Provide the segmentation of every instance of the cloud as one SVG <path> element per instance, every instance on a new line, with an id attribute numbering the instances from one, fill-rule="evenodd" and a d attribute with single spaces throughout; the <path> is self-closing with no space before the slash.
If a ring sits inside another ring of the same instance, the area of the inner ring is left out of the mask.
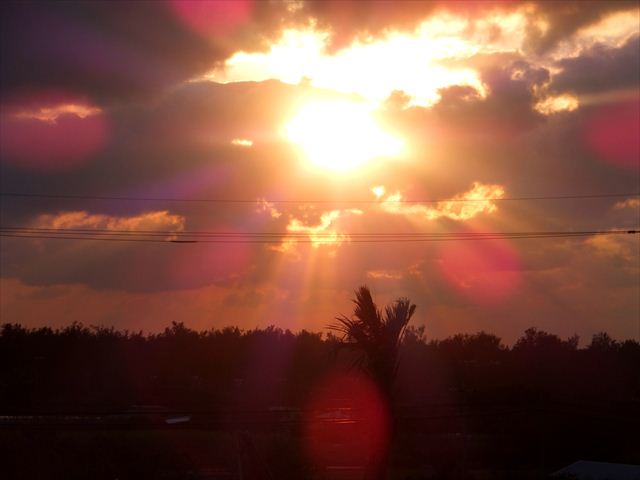
<path id="1" fill-rule="evenodd" d="M 32 110 L 24 110 L 13 113 L 11 116 L 16 119 L 33 119 L 49 123 L 56 123 L 57 119 L 64 115 L 74 115 L 82 119 L 92 115 L 100 114 L 102 110 L 98 108 L 79 104 L 60 104 L 48 108 L 47 106 Z"/>
<path id="2" fill-rule="evenodd" d="M 486 93 L 482 95 L 467 86 L 453 85 L 439 90 L 440 100 L 430 109 L 415 113 L 414 116 L 422 115 L 429 124 L 439 135 L 453 141 L 472 141 L 474 144 L 511 141 L 539 126 L 544 120 L 544 116 L 533 109 L 550 78 L 549 70 L 530 61 L 517 52 L 484 53 L 461 59 L 446 59 L 442 61 L 443 65 L 452 68 L 464 65 L 477 71 Z M 404 110 L 409 116 L 412 112 Z"/>
<path id="3" fill-rule="evenodd" d="M 303 234 L 310 240 L 313 247 L 317 247 L 323 245 L 338 246 L 342 243 L 349 240 L 348 234 L 340 233 L 336 225 L 338 219 L 351 215 L 363 215 L 362 211 L 358 209 L 348 209 L 346 210 L 333 210 L 321 213 L 318 224 L 309 225 L 304 221 L 294 217 L 291 218 L 286 228 L 289 233 L 296 234 Z M 283 243 L 296 243 L 296 237 L 291 236 L 284 239 Z"/>
<path id="4" fill-rule="evenodd" d="M 366 273 L 367 278 L 375 279 L 398 280 L 402 278 L 402 274 L 398 272 L 393 271 L 379 270 L 371 270 Z"/>
<path id="5" fill-rule="evenodd" d="M 98 214 L 91 214 L 85 211 L 71 211 L 69 212 L 60 212 L 54 215 L 48 214 L 39 215 L 31 225 L 37 228 L 106 230 L 115 231 L 160 231 L 179 232 L 184 230 L 185 218 L 181 216 L 172 214 L 167 211 L 146 212 L 137 216 L 121 217 Z"/>
<path id="6" fill-rule="evenodd" d="M 26 169 L 52 171 L 78 168 L 87 162 L 106 146 L 109 139 L 110 127 L 104 111 L 83 97 L 62 91 L 45 90 L 12 95 L 7 95 L 0 99 L 0 160 Z"/>
<path id="7" fill-rule="evenodd" d="M 452 30 L 452 21 L 457 21 L 459 37 L 499 50 L 520 50 L 524 41 L 525 47 L 536 52 L 545 52 L 564 40 L 618 12 L 634 10 L 635 2 L 499 2 L 415 2 L 349 1 L 263 2 L 243 0 L 231 2 L 152 2 L 130 3 L 118 9 L 101 2 L 35 3 L 14 3 L 4 7 L 0 26 L 3 36 L 0 54 L 4 60 L 0 78 L 3 90 L 30 88 L 65 88 L 90 97 L 101 105 L 155 98 L 170 88 L 202 75 L 238 52 L 264 52 L 287 30 L 315 29 L 329 33 L 324 49 L 332 54 L 356 41 L 372 44 L 392 32 L 411 33 L 423 22 L 432 22 L 428 29 Z M 465 78 L 474 81 L 468 71 Z M 395 68 L 386 68 L 387 75 Z"/>
<path id="8" fill-rule="evenodd" d="M 610 91 L 637 88 L 639 80 L 640 64 L 640 35 L 636 34 L 630 38 L 621 47 L 613 47 L 601 44 L 597 44 L 582 52 L 577 57 L 561 59 L 557 63 L 557 67 L 561 69 L 560 73 L 554 75 L 549 88 L 556 92 L 569 92 L 582 97 Z"/>
<path id="9" fill-rule="evenodd" d="M 632 1 L 616 1 L 590 2 L 586 4 L 578 0 L 556 2 L 530 2 L 527 9 L 528 19 L 527 38 L 524 46 L 526 50 L 540 54 L 547 52 L 563 40 L 567 39 L 581 30 L 598 23 L 609 16 L 618 12 L 637 9 L 637 3 Z"/>
<path id="10" fill-rule="evenodd" d="M 400 193 L 391 194 L 381 201 L 380 207 L 386 212 L 403 215 L 413 215 L 423 217 L 430 221 L 445 218 L 453 220 L 462 221 L 471 219 L 482 213 L 490 214 L 498 210 L 495 202 L 504 196 L 505 192 L 504 186 L 498 185 L 485 185 L 474 181 L 472 188 L 466 192 L 456 195 L 449 200 L 437 201 L 434 206 L 421 204 L 404 204 Z"/>
<path id="11" fill-rule="evenodd" d="M 31 88 L 62 88 L 90 96 L 101 104 L 153 97 L 168 87 L 180 83 L 230 54 L 230 47 L 210 42 L 189 31 L 177 16 L 162 2 L 129 3 L 116 9 L 110 4 L 99 2 L 72 2 L 68 3 L 13 3 L 3 7 L 1 26 L 3 34 L 0 51 L 3 61 L 1 80 L 3 90 Z"/>
<path id="12" fill-rule="evenodd" d="M 539 51 L 550 48 L 565 37 L 569 36 L 581 28 L 596 22 L 609 13 L 633 7 L 633 3 L 607 2 L 586 5 L 573 2 L 554 2 L 552 6 L 545 2 L 519 2 L 467 1 L 457 2 L 435 1 L 400 1 L 391 3 L 377 0 L 365 1 L 355 1 L 334 0 L 323 2 L 303 2 L 295 15 L 303 25 L 310 17 L 322 28 L 330 29 L 332 33 L 332 48 L 337 49 L 349 44 L 356 38 L 376 38 L 382 36 L 389 30 L 413 31 L 422 21 L 431 17 L 444 16 L 454 16 L 468 22 L 467 34 L 472 35 L 478 28 L 491 27 L 484 41 L 510 35 L 508 31 L 509 22 L 504 18 L 521 16 L 527 22 L 520 28 L 527 36 L 527 45 Z M 496 17 L 504 17 L 499 21 L 495 21 Z M 530 26 L 525 30 L 526 23 Z"/>
<path id="13" fill-rule="evenodd" d="M 563 94 L 561 95 L 544 97 L 544 99 L 535 104 L 534 109 L 539 112 L 545 115 L 551 115 L 560 112 L 570 112 L 578 108 L 579 104 L 578 100 L 575 96 L 568 94 Z"/>
<path id="14" fill-rule="evenodd" d="M 398 1 L 393 3 L 375 0 L 331 0 L 322 2 L 301 2 L 298 8 L 291 12 L 291 25 L 316 25 L 319 29 L 331 32 L 329 39 L 329 51 L 333 52 L 346 47 L 358 40 L 375 40 L 385 36 L 391 31 L 414 32 L 421 23 L 433 19 L 457 18 L 464 26 L 464 36 L 485 45 L 493 44 L 516 43 L 512 50 L 521 50 L 529 53 L 546 54 L 563 42 L 623 12 L 637 12 L 637 3 L 633 1 L 608 1 L 584 3 L 578 0 L 551 2 L 540 1 L 536 2 L 472 1 L 453 2 L 439 1 Z M 601 30 L 608 26 L 601 24 Z"/>
<path id="15" fill-rule="evenodd" d="M 628 198 L 628 199 L 615 203 L 614 207 L 612 208 L 617 209 L 635 209 L 640 208 L 640 198 Z"/>
<path id="16" fill-rule="evenodd" d="M 417 32 L 390 32 L 386 35 L 366 42 L 356 41 L 347 48 L 337 52 L 329 52 L 330 34 L 325 31 L 310 29 L 284 31 L 281 39 L 265 53 L 238 52 L 221 65 L 216 67 L 203 78 L 223 83 L 275 79 L 291 84 L 306 83 L 315 87 L 345 93 L 354 93 L 371 102 L 383 102 L 396 90 L 400 90 L 410 97 L 410 104 L 428 106 L 438 100 L 438 90 L 453 84 L 468 85 L 484 95 L 484 88 L 475 71 L 464 66 L 456 68 L 444 68 L 437 60 L 449 57 L 467 57 L 477 52 L 477 44 L 459 35 L 464 29 L 464 23 L 457 19 L 444 18 L 425 23 Z"/>
<path id="17" fill-rule="evenodd" d="M 275 207 L 274 203 L 270 202 L 263 198 L 258 200 L 257 212 L 268 212 L 271 217 L 275 219 L 282 217 L 282 212 Z"/>
<path id="18" fill-rule="evenodd" d="M 253 145 L 253 141 L 249 139 L 239 138 L 235 138 L 231 140 L 231 144 L 234 145 L 241 147 L 250 147 Z"/>
<path id="19" fill-rule="evenodd" d="M 602 236 L 604 235 L 590 237 L 587 241 L 587 245 L 593 249 L 597 254 L 612 258 L 617 258 L 631 266 L 638 260 L 638 254 L 637 249 L 638 245 L 637 240 L 633 235 L 630 234 L 626 235 L 616 235 Z"/>

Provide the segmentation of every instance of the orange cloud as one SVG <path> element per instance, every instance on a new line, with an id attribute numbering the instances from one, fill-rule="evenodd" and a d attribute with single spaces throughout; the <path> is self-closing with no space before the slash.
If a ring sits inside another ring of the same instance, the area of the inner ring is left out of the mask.
<path id="1" fill-rule="evenodd" d="M 640 10 L 632 8 L 630 9 L 617 12 L 602 17 L 600 21 L 596 22 L 578 30 L 575 34 L 563 40 L 550 52 L 552 57 L 556 59 L 570 57 L 577 57 L 584 51 L 596 45 L 603 45 L 608 47 L 619 48 L 631 37 L 639 32 L 640 18 Z"/>
<path id="2" fill-rule="evenodd" d="M 302 234 L 308 238 L 311 242 L 313 247 L 317 247 L 321 245 L 339 245 L 343 242 L 349 239 L 348 235 L 339 233 L 336 227 L 335 223 L 338 219 L 347 215 L 361 215 L 363 212 L 357 209 L 348 209 L 344 210 L 334 210 L 322 213 L 320 217 L 320 223 L 313 225 L 308 225 L 296 218 L 292 217 L 287 227 L 287 231 L 293 234 Z M 295 237 L 290 235 L 284 242 L 295 243 Z"/>
<path id="3" fill-rule="evenodd" d="M 398 280 L 402 278 L 402 274 L 398 272 L 393 271 L 381 270 L 374 270 L 366 272 L 367 278 L 377 279 Z"/>
<path id="4" fill-rule="evenodd" d="M 634 235 L 596 235 L 586 239 L 586 244 L 594 250 L 598 254 L 608 257 L 614 257 L 619 258 L 627 262 L 630 268 L 636 262 L 638 257 L 637 244 L 637 240 Z"/>
<path id="5" fill-rule="evenodd" d="M 243 138 L 235 138 L 231 140 L 231 144 L 235 146 L 244 147 L 249 147 L 253 146 L 253 141 L 249 139 Z"/>
<path id="6" fill-rule="evenodd" d="M 12 113 L 11 117 L 15 119 L 36 120 L 42 121 L 48 123 L 55 124 L 59 117 L 65 115 L 73 115 L 82 119 L 94 115 L 102 114 L 102 109 L 88 105 L 69 103 L 64 103 L 53 106 L 42 107 L 33 109 L 24 109 Z"/>
<path id="7" fill-rule="evenodd" d="M 628 198 L 628 199 L 616 203 L 613 208 L 616 209 L 625 209 L 630 208 L 628 209 L 640 208 L 640 198 Z"/>
<path id="8" fill-rule="evenodd" d="M 121 231 L 148 230 L 157 231 L 184 231 L 185 218 L 179 215 L 170 214 L 167 210 L 163 211 L 146 212 L 136 216 L 123 217 L 100 214 L 91 214 L 85 211 L 76 211 L 60 212 L 56 214 L 47 214 L 39 215 L 32 224 L 33 227 L 42 228 L 67 229 L 87 229 Z"/>
<path id="9" fill-rule="evenodd" d="M 573 111 L 577 109 L 579 105 L 578 98 L 570 94 L 561 94 L 563 95 L 550 96 L 543 99 L 534 105 L 534 109 L 540 113 L 548 115 L 564 111 Z"/>
<path id="10" fill-rule="evenodd" d="M 282 217 L 282 213 L 277 209 L 273 203 L 267 201 L 266 199 L 262 198 L 257 201 L 257 207 L 256 211 L 259 213 L 268 212 L 271 217 L 275 219 Z"/>
<path id="11" fill-rule="evenodd" d="M 429 220 L 436 220 L 443 217 L 453 220 L 468 220 L 482 213 L 493 213 L 498 209 L 494 201 L 501 198 L 506 194 L 504 186 L 495 184 L 491 185 L 475 182 L 469 191 L 456 195 L 450 200 L 439 201 L 435 205 L 415 204 L 402 203 L 402 195 L 398 192 L 387 196 L 380 204 L 382 209 L 390 213 L 405 215 L 422 216 Z"/>

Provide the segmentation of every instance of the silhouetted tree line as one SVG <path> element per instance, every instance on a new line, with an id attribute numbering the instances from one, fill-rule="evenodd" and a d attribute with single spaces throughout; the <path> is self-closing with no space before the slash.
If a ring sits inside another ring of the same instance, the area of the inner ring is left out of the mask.
<path id="1" fill-rule="evenodd" d="M 3 324 L 0 334 L 0 407 L 4 413 L 48 411 L 124 411 L 138 405 L 158 405 L 168 408 L 201 408 L 234 407 L 261 408 L 277 406 L 301 407 L 319 380 L 334 370 L 350 368 L 354 360 L 347 351 L 337 355 L 339 338 L 334 335 L 302 331 L 297 333 L 273 327 L 249 330 L 230 327 L 197 332 L 175 322 L 161 333 L 149 334 L 74 324 L 62 329 L 27 328 L 14 324 Z M 606 333 L 595 334 L 586 348 L 578 348 L 578 337 L 565 339 L 532 327 L 510 347 L 504 345 L 499 337 L 488 333 L 459 334 L 443 340 L 427 340 L 424 327 L 407 327 L 399 350 L 399 365 L 395 396 L 399 405 L 408 407 L 436 403 L 577 401 L 582 402 L 637 402 L 640 398 L 640 344 L 633 340 L 615 341 Z"/>

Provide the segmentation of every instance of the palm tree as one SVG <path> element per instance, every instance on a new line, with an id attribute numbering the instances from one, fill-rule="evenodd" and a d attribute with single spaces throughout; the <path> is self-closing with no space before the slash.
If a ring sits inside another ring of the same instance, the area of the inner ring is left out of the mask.
<path id="1" fill-rule="evenodd" d="M 355 291 L 356 297 L 353 301 L 355 305 L 353 316 L 339 315 L 336 319 L 336 323 L 330 324 L 329 328 L 342 334 L 340 346 L 358 353 L 357 362 L 370 376 L 376 383 L 387 399 L 391 401 L 398 364 L 398 352 L 404 331 L 415 311 L 416 305 L 411 303 L 408 298 L 400 298 L 390 305 L 386 306 L 384 316 L 373 301 L 371 293 L 367 286 L 363 286 Z"/>
<path id="2" fill-rule="evenodd" d="M 400 298 L 385 308 L 384 315 L 374 302 L 368 286 L 362 286 L 354 292 L 356 297 L 353 301 L 355 305 L 353 316 L 339 315 L 329 328 L 342 334 L 340 347 L 354 351 L 357 355 L 357 363 L 371 378 L 377 385 L 386 403 L 393 422 L 393 389 L 398 368 L 399 348 L 406 327 L 417 307 L 407 298 Z M 373 454 L 367 467 L 366 478 L 379 480 L 386 477 L 388 453 Z M 391 435 L 394 429 L 392 424 Z"/>

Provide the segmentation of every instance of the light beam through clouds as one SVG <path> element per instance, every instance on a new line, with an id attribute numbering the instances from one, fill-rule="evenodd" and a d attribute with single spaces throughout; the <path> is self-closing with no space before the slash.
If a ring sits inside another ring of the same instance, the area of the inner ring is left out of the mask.
<path id="1" fill-rule="evenodd" d="M 590 335 L 596 326 L 622 338 L 630 336 L 629 319 L 639 318 L 637 295 L 640 266 L 636 238 L 553 239 L 396 242 L 401 235 L 465 233 L 637 229 L 638 106 L 639 8 L 633 2 L 406 2 L 401 11 L 395 2 L 247 2 L 146 2 L 132 4 L 125 23 L 121 11 L 96 3 L 82 3 L 82 15 L 64 5 L 15 4 L 3 17 L 2 74 L 0 145 L 2 191 L 149 199 L 141 202 L 74 198 L 12 198 L 2 201 L 2 225 L 95 230 L 227 231 L 233 238 L 259 231 L 281 243 L 177 244 L 2 239 L 2 317 L 12 322 L 60 324 L 83 319 L 89 305 L 97 313 L 95 320 L 160 330 L 173 318 L 203 328 L 231 322 L 247 328 L 272 324 L 319 330 L 348 302 L 353 287 L 368 281 L 390 298 L 408 294 L 420 306 L 432 335 L 441 337 L 470 328 L 495 332 L 509 342 L 532 324 L 562 334 Z M 507 190 L 512 197 L 625 192 L 622 197 L 504 202 Z M 58 290 L 65 293 L 56 302 L 46 299 Z M 367 235 L 379 235 L 385 242 L 368 242 Z"/>

